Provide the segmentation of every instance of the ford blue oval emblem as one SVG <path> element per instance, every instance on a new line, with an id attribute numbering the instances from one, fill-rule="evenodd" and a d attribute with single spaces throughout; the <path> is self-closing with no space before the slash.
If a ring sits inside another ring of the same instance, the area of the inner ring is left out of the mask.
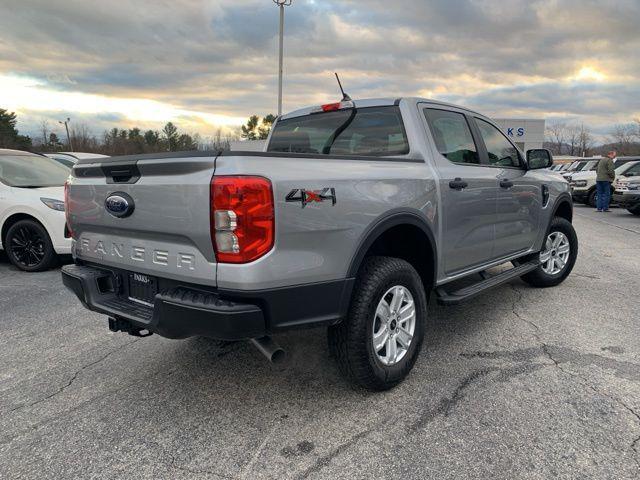
<path id="1" fill-rule="evenodd" d="M 134 201 L 128 194 L 121 192 L 116 192 L 108 196 L 105 201 L 105 208 L 110 214 L 118 218 L 124 218 L 129 216 L 133 213 L 134 207 Z"/>

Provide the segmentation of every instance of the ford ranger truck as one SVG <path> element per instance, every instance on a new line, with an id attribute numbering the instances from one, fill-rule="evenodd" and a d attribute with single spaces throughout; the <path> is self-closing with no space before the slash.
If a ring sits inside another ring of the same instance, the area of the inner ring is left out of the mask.
<path id="1" fill-rule="evenodd" d="M 524 155 L 489 118 L 465 108 L 425 99 L 407 98 L 347 101 L 299 110 L 277 119 L 263 152 L 201 152 L 167 153 L 82 160 L 75 165 L 66 187 L 66 212 L 75 264 L 62 268 L 63 282 L 88 309 L 107 315 L 110 329 L 136 335 L 156 334 L 175 339 L 199 336 L 231 341 L 250 340 L 274 361 L 284 353 L 271 336 L 290 329 L 327 326 L 330 350 L 343 374 L 371 391 L 388 389 L 402 381 L 412 368 L 427 334 L 427 300 L 432 296 L 443 305 L 455 305 L 518 277 L 534 287 L 558 286 L 571 272 L 579 249 L 572 223 L 572 201 L 567 182 L 548 170 L 553 161 L 548 150 L 530 150 Z"/>

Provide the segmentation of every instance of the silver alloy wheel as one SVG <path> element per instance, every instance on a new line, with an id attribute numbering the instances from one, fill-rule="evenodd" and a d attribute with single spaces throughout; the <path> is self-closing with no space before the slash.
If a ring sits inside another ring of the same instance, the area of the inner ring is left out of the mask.
<path id="1" fill-rule="evenodd" d="M 399 362 L 406 354 L 410 347 L 415 332 L 416 322 L 416 308 L 414 300 L 410 292 L 406 287 L 397 285 L 389 289 L 383 296 L 377 306 L 373 321 L 373 334 L 372 338 L 373 350 L 380 361 L 387 366 L 391 366 Z"/>
<path id="2" fill-rule="evenodd" d="M 540 254 L 540 261 L 544 272 L 551 275 L 555 275 L 559 273 L 565 268 L 570 254 L 570 243 L 568 237 L 563 233 L 559 231 L 554 231 L 549 234 L 546 241 L 544 250 Z"/>

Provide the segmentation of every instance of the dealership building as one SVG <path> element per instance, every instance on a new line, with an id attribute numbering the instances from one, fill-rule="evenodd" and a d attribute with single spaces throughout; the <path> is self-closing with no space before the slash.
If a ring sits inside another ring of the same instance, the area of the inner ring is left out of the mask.
<path id="1" fill-rule="evenodd" d="M 543 148 L 545 128 L 545 120 L 533 119 L 492 119 L 501 129 L 521 150 L 525 151 L 530 149 Z"/>

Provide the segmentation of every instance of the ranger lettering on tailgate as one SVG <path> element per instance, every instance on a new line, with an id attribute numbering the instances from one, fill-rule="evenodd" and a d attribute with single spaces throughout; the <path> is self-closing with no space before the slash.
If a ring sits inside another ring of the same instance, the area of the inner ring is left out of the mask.
<path id="1" fill-rule="evenodd" d="M 175 255 L 166 250 L 152 249 L 145 247 L 132 244 L 128 247 L 123 243 L 110 241 L 96 240 L 92 240 L 82 236 L 77 243 L 80 252 L 95 258 L 96 256 L 109 257 L 120 259 L 128 258 L 134 261 L 145 263 L 150 262 L 156 265 L 166 266 L 175 259 L 175 264 L 177 268 L 185 268 L 189 270 L 194 270 L 196 265 L 196 258 L 193 254 L 177 252 Z"/>

